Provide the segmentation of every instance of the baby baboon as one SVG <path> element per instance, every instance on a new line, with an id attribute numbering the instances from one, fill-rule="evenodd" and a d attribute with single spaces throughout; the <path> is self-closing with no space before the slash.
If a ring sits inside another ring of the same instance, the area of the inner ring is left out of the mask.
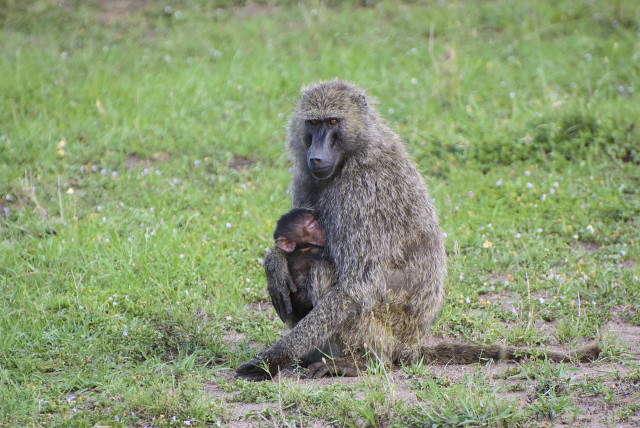
<path id="1" fill-rule="evenodd" d="M 276 246 L 285 252 L 289 270 L 293 283 L 290 289 L 297 288 L 296 291 L 291 292 L 290 297 L 292 308 L 291 327 L 311 311 L 312 307 L 312 295 L 309 282 L 310 269 L 313 264 L 322 260 L 322 253 L 326 244 L 326 235 L 311 210 L 296 208 L 285 214 L 278 220 L 274 235 Z"/>
<path id="2" fill-rule="evenodd" d="M 318 362 L 309 367 L 311 375 L 336 374 L 357 374 L 357 359 L 370 350 L 384 362 L 412 361 L 445 362 L 455 356 L 455 363 L 469 363 L 484 358 L 503 358 L 513 354 L 514 348 L 468 344 L 423 346 L 422 342 L 442 305 L 446 258 L 437 215 L 421 176 L 411 161 L 401 140 L 382 120 L 363 91 L 349 83 L 335 80 L 303 88 L 298 107 L 290 122 L 287 146 L 293 162 L 293 176 L 289 187 L 293 207 L 310 209 L 324 227 L 327 241 L 323 256 L 328 262 L 312 264 L 309 285 L 317 298 L 311 311 L 271 347 L 237 368 L 237 376 L 251 380 L 264 379 L 325 344 L 332 343 L 333 358 L 330 368 Z M 280 318 L 290 326 L 295 322 L 290 294 L 296 291 L 289 271 L 286 253 L 276 246 L 264 259 L 269 295 Z"/>

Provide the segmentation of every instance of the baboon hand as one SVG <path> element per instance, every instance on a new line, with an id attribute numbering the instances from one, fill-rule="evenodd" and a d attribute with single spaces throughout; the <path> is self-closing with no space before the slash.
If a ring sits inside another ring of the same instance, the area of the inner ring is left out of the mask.
<path id="1" fill-rule="evenodd" d="M 273 305 L 278 315 L 283 322 L 287 323 L 292 317 L 292 306 L 290 296 L 291 293 L 299 291 L 295 284 L 288 269 L 287 260 L 284 252 L 276 247 L 265 256 L 265 271 L 267 279 L 267 287 Z"/>
<path id="2" fill-rule="evenodd" d="M 281 320 L 285 321 L 291 317 L 292 311 L 292 307 L 289 290 L 285 287 L 269 290 L 270 292 L 272 303 L 277 313 Z"/>
<path id="3" fill-rule="evenodd" d="M 290 275 L 287 270 L 285 276 L 284 274 L 280 281 L 273 281 L 268 284 L 269 292 L 274 307 L 280 319 L 285 322 L 291 318 L 292 314 L 292 305 L 290 295 L 298 290 Z"/>
<path id="4" fill-rule="evenodd" d="M 240 378 L 249 381 L 254 381 L 254 382 L 267 380 L 272 378 L 270 371 L 268 371 L 269 367 L 263 359 L 256 357 L 249 361 L 238 366 L 236 370 L 236 378 Z"/>

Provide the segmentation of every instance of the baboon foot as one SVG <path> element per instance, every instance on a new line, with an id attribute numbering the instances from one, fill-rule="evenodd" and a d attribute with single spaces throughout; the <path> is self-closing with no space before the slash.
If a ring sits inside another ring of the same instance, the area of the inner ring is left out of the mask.
<path id="1" fill-rule="evenodd" d="M 309 366 L 307 370 L 307 377 L 312 378 L 319 378 L 327 376 L 338 376 L 355 377 L 359 376 L 361 370 L 357 364 L 351 358 L 343 357 L 344 358 L 323 359 L 323 361 L 314 363 Z"/>

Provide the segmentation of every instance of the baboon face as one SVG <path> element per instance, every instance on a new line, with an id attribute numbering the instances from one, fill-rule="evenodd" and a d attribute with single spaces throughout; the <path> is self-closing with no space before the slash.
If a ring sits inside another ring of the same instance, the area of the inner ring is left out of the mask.
<path id="1" fill-rule="evenodd" d="M 341 122 L 341 118 L 331 117 L 329 118 L 309 119 L 305 121 L 305 130 L 308 147 L 307 158 L 307 165 L 312 175 L 317 179 L 322 180 L 330 178 L 335 173 L 341 157 L 338 148 L 338 144 L 340 140 Z"/>
<path id="2" fill-rule="evenodd" d="M 366 145 L 369 140 L 368 135 L 368 106 L 364 93 L 356 87 L 345 82 L 333 81 L 322 83 L 303 89 L 301 100 L 291 125 L 289 147 L 293 150 L 298 161 L 304 161 L 312 177 L 317 180 L 327 180 L 334 178 L 351 155 L 362 153 L 362 145 Z"/>

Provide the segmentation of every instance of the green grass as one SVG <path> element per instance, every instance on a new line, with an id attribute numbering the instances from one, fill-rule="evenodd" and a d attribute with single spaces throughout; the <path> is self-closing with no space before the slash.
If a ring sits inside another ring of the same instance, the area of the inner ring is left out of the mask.
<path id="1" fill-rule="evenodd" d="M 606 420 L 617 423 L 635 417 L 640 409 L 617 396 L 612 381 L 637 394 L 638 345 L 604 333 L 608 322 L 640 327 L 640 77 L 640 11 L 634 0 L 600 1 L 378 2 L 367 8 L 359 2 L 288 2 L 238 7 L 229 2 L 182 1 L 166 4 L 133 2 L 128 12 L 109 2 L 0 0 L 0 365 L 0 425 L 137 425 L 224 424 L 234 420 L 227 400 L 207 396 L 205 388 L 218 384 L 238 402 L 266 402 L 274 405 L 255 414 L 256 421 L 300 426 L 315 421 L 340 425 L 527 425 L 578 413 L 580 397 L 588 393 L 617 409 Z M 418 403 L 392 398 L 395 386 L 378 366 L 359 382 L 312 387 L 292 381 L 261 384 L 229 383 L 220 376 L 276 340 L 283 327 L 268 302 L 261 261 L 279 215 L 288 209 L 288 162 L 284 152 L 285 126 L 301 85 L 336 77 L 352 80 L 378 99 L 381 115 L 405 140 L 439 208 L 449 256 L 447 300 L 433 332 L 478 341 L 571 346 L 605 335 L 604 361 L 632 374 L 568 380 L 552 370 L 527 362 L 515 379 L 536 391 L 529 406 L 499 395 L 502 387 L 486 384 L 483 372 L 448 382 L 429 374 L 429 366 L 406 369 Z"/>

